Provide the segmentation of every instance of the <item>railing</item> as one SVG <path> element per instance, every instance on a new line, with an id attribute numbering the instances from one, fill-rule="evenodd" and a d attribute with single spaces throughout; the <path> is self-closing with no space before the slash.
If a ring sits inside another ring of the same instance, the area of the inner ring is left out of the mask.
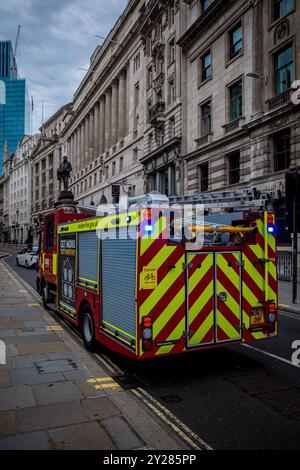
<path id="1" fill-rule="evenodd" d="M 290 100 L 290 90 L 288 90 L 275 97 L 268 100 L 267 101 L 268 109 L 270 110 L 276 107 L 280 106 L 289 102 Z"/>
<path id="2" fill-rule="evenodd" d="M 293 267 L 292 258 L 292 252 L 290 251 L 277 251 L 278 269 L 278 279 L 284 281 L 291 281 L 292 279 L 292 265 Z"/>
<path id="3" fill-rule="evenodd" d="M 163 101 L 161 101 L 157 103 L 149 109 L 149 121 L 151 121 L 155 118 L 160 114 L 163 114 L 165 111 L 165 102 Z"/>

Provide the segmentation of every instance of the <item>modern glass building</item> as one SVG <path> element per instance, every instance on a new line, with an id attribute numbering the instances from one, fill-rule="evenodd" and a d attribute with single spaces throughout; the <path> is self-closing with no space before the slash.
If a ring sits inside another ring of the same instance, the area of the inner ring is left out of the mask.
<path id="1" fill-rule="evenodd" d="M 29 98 L 26 86 L 26 79 L 19 79 L 17 66 L 13 52 L 11 41 L 0 41 L 0 177 L 3 172 L 3 157 L 4 145 L 7 140 L 8 146 L 8 152 L 10 156 L 15 151 L 17 144 L 24 135 L 29 133 L 30 113 L 30 107 Z"/>

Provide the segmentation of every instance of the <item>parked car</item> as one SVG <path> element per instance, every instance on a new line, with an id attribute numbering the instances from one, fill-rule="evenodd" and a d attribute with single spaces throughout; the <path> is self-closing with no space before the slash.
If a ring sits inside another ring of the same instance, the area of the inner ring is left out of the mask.
<path id="1" fill-rule="evenodd" d="M 28 247 L 23 249 L 17 254 L 16 258 L 16 262 L 18 266 L 24 266 L 27 268 L 31 268 L 36 267 L 38 258 L 38 249 L 37 247 L 33 247 L 33 249 L 29 249 Z"/>

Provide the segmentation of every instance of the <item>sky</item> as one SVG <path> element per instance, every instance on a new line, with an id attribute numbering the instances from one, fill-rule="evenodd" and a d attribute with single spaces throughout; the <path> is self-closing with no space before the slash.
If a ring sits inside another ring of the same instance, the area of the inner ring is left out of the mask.
<path id="1" fill-rule="evenodd" d="M 0 0 L 0 40 L 11 40 L 14 46 L 19 23 L 21 27 L 20 38 L 16 56 L 20 78 L 26 78 L 29 96 L 33 96 L 34 107 L 33 118 L 33 132 L 37 132 L 42 123 L 42 101 L 44 101 L 44 121 L 63 105 L 71 101 L 74 93 L 85 74 L 80 68 L 88 68 L 91 55 L 97 46 L 103 41 L 94 35 L 106 36 L 126 6 L 128 0 Z"/>

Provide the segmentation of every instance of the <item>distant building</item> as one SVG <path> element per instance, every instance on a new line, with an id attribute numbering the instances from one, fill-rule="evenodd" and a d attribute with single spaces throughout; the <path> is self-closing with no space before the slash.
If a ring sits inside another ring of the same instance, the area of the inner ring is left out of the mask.
<path id="1" fill-rule="evenodd" d="M 3 156 L 5 140 L 8 144 L 8 152 L 10 156 L 15 151 L 17 144 L 22 138 L 24 134 L 29 133 L 29 123 L 30 107 L 29 98 L 26 86 L 26 80 L 19 78 L 17 66 L 13 51 L 12 45 L 10 41 L 0 41 L 0 176 L 3 172 Z"/>
<path id="2" fill-rule="evenodd" d="M 39 133 L 32 136 L 25 135 L 22 140 L 18 143 L 17 148 L 12 158 L 10 172 L 9 183 L 10 187 L 9 194 L 9 230 L 10 234 L 9 238 L 11 242 L 21 244 L 27 243 L 32 244 L 31 207 L 31 185 L 32 181 L 30 163 L 30 158 L 32 153 L 35 148 L 40 137 Z"/>

